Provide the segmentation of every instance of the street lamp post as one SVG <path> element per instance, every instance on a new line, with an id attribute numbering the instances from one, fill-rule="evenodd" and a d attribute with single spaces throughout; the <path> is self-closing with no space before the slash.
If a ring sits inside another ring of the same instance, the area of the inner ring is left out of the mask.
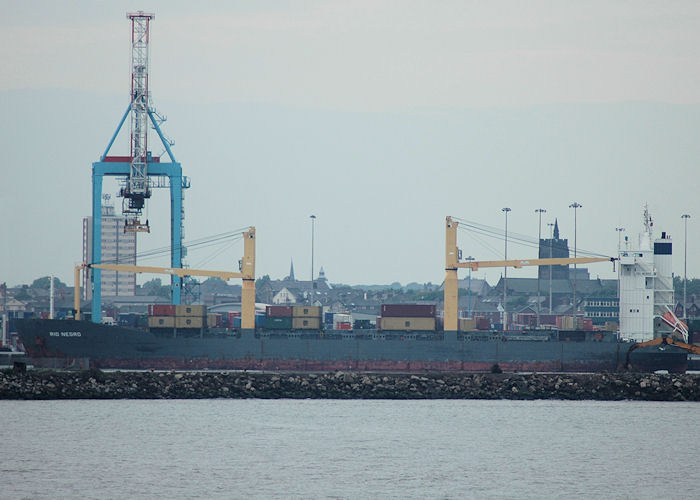
<path id="1" fill-rule="evenodd" d="M 578 327 L 576 324 L 577 312 L 576 295 L 577 273 L 577 265 L 574 261 L 574 272 L 573 295 L 573 302 L 574 324 L 574 328 Z M 582 207 L 582 205 L 576 202 L 569 205 L 569 207 L 574 209 L 575 221 L 574 246 L 574 259 L 577 255 L 577 209 Z"/>
<path id="2" fill-rule="evenodd" d="M 684 214 L 681 216 L 684 221 L 684 275 L 683 298 L 683 319 L 687 322 L 687 313 L 686 311 L 687 307 L 686 296 L 687 274 L 687 222 L 690 217 L 690 214 Z"/>
<path id="3" fill-rule="evenodd" d="M 468 289 L 467 293 L 468 311 L 467 316 L 470 320 L 471 318 L 471 272 L 471 268 L 469 268 L 468 281 Z M 476 259 L 472 256 L 469 256 L 464 260 L 469 261 L 473 261 Z"/>
<path id="4" fill-rule="evenodd" d="M 553 305 L 552 300 L 552 266 L 550 263 L 549 268 L 549 314 L 551 315 L 553 314 L 552 309 Z M 553 223 L 546 224 L 551 227 L 550 233 L 549 256 L 550 260 L 552 257 L 553 234 L 555 224 Z"/>
<path id="5" fill-rule="evenodd" d="M 536 325 L 538 329 L 540 325 L 540 271 L 538 265 L 537 274 L 538 272 L 537 281 L 537 308 Z M 535 213 L 538 213 L 539 218 L 538 227 L 538 258 L 541 258 L 540 254 L 541 234 L 541 223 L 542 213 L 546 213 L 546 209 L 539 208 L 535 210 Z"/>
<path id="6" fill-rule="evenodd" d="M 506 303 L 507 297 L 507 266 L 504 266 L 503 294 L 503 326 L 504 330 L 507 330 L 508 322 Z M 507 242 L 508 214 L 511 210 L 508 206 L 501 209 L 505 214 L 505 239 L 504 260 L 507 260 Z"/>

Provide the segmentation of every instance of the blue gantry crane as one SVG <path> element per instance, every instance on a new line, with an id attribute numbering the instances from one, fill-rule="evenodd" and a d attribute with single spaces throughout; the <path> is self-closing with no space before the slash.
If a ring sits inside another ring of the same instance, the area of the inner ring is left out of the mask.
<path id="1" fill-rule="evenodd" d="M 150 232 L 148 220 L 142 221 L 143 210 L 153 188 L 169 187 L 171 210 L 171 268 L 182 268 L 184 253 L 182 244 L 183 232 L 183 190 L 190 187 L 189 179 L 182 175 L 181 164 L 177 162 L 170 147 L 172 143 L 163 136 L 160 125 L 164 120 L 151 105 L 148 84 L 149 62 L 149 37 L 150 21 L 154 19 L 155 14 L 139 12 L 126 14 L 132 26 L 131 81 L 130 102 L 118 126 L 100 159 L 92 164 L 92 263 L 101 263 L 102 254 L 101 241 L 101 205 L 103 181 L 104 176 L 113 176 L 122 178 L 119 195 L 123 198 L 122 211 L 126 219 L 124 230 L 128 232 Z M 128 117 L 130 117 L 130 154 L 126 156 L 109 156 L 110 149 Z M 101 322 L 101 269 L 92 268 L 93 297 L 92 302 L 92 322 Z M 166 162 L 152 155 L 148 148 L 149 121 L 157 134 L 170 161 Z M 180 304 L 183 279 L 174 274 L 171 277 L 171 299 L 173 304 Z"/>

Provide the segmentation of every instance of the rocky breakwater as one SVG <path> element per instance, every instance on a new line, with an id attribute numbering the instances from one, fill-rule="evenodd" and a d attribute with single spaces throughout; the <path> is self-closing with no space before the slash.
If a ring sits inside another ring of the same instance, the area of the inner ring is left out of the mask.
<path id="1" fill-rule="evenodd" d="M 0 372 L 0 399 L 164 399 L 242 398 L 379 399 L 494 399 L 527 400 L 541 399 L 586 400 L 700 401 L 700 375 L 610 373 L 588 374 L 378 374 L 346 372 L 324 373 L 170 372 L 102 372 L 97 369 L 78 372 L 41 371 L 15 372 Z"/>

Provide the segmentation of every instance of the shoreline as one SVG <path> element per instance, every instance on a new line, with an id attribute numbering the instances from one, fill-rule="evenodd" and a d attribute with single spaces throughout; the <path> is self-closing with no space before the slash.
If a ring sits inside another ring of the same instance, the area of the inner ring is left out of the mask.
<path id="1" fill-rule="evenodd" d="M 412 374 L 406 373 L 385 374 L 354 372 L 304 373 L 268 372 L 171 372 L 103 371 L 92 369 L 78 372 L 43 370 L 16 372 L 9 370 L 0 372 L 0 400 L 124 399 L 334 399 L 505 399 L 509 400 L 700 401 L 700 374 L 596 373 L 592 374 L 542 373 L 515 374 L 439 373 Z"/>

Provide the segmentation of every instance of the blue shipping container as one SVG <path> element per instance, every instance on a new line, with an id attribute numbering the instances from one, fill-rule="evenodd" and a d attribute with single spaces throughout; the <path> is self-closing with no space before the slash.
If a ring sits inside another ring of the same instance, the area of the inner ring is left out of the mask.
<path id="1" fill-rule="evenodd" d="M 267 317 L 263 314 L 256 314 L 255 317 L 255 328 L 263 328 L 265 324 L 265 317 Z"/>

